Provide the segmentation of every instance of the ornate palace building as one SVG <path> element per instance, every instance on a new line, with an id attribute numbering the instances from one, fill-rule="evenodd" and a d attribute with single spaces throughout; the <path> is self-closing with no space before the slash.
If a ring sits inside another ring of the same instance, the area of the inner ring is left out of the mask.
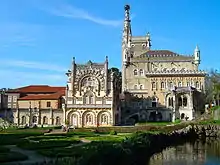
<path id="1" fill-rule="evenodd" d="M 66 122 L 76 127 L 83 127 L 110 126 L 118 124 L 120 121 L 119 92 L 120 93 L 119 87 L 118 80 L 113 72 L 109 71 L 108 66 L 108 58 L 106 57 L 105 63 L 94 63 L 89 61 L 85 64 L 76 64 L 73 58 L 72 64 L 72 68 L 66 74 L 68 78 L 66 93 L 66 111 L 65 116 Z"/>
<path id="2" fill-rule="evenodd" d="M 178 118 L 191 120 L 198 116 L 204 108 L 203 101 L 202 102 L 203 96 L 205 77 L 206 73 L 199 70 L 200 58 L 200 51 L 198 47 L 196 47 L 192 55 L 183 55 L 167 50 L 151 50 L 151 38 L 149 33 L 145 36 L 134 36 L 132 35 L 130 15 L 130 5 L 125 5 L 125 16 L 122 43 L 122 93 L 124 93 L 122 100 L 123 117 L 124 121 L 132 118 L 135 120 L 149 120 L 153 121 L 158 120 L 171 120 L 173 121 Z"/>

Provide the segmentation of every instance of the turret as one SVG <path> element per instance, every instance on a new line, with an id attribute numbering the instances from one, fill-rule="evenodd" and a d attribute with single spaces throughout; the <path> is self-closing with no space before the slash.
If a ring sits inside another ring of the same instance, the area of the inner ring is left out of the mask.
<path id="1" fill-rule="evenodd" d="M 194 51 L 194 64 L 198 66 L 199 65 L 201 60 L 200 59 L 200 51 L 198 46 L 197 45 Z"/>
<path id="2" fill-rule="evenodd" d="M 148 32 L 146 36 L 146 46 L 149 50 L 151 47 L 151 42 L 150 33 Z"/>

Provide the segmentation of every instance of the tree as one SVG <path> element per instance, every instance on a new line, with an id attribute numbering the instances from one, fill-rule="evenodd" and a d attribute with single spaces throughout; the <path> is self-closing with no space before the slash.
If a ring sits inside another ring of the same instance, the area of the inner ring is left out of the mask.
<path id="1" fill-rule="evenodd" d="M 209 103 L 213 103 L 218 106 L 220 105 L 220 73 L 217 72 L 217 70 L 211 70 L 209 74 L 207 75 L 206 80 L 206 95 L 205 93 L 206 98 L 206 102 Z"/>
<path id="2" fill-rule="evenodd" d="M 120 91 L 121 91 L 122 83 L 122 74 L 120 70 L 117 68 L 113 67 L 108 70 L 110 74 L 111 73 L 114 72 L 114 76 L 115 74 L 117 81 L 118 79 L 118 83 L 117 83 L 119 86 Z"/>

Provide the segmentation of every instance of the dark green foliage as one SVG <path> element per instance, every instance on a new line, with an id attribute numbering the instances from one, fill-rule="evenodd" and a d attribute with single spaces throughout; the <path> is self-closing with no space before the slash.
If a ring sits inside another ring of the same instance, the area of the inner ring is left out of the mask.
<path id="1" fill-rule="evenodd" d="M 109 134 L 112 135 L 117 135 L 117 132 L 113 130 L 112 131 L 111 130 Z"/>
<path id="2" fill-rule="evenodd" d="M 20 153 L 14 152 L 3 152 L 5 153 L 0 153 L 0 163 L 9 162 L 16 161 L 20 161 L 28 159 L 28 157 L 27 156 Z"/>
<path id="3" fill-rule="evenodd" d="M 9 152 L 10 152 L 10 149 L 5 147 L 0 147 L 0 153 Z"/>
<path id="4" fill-rule="evenodd" d="M 50 140 L 46 140 L 34 141 L 34 142 L 27 140 L 29 139 L 25 139 L 21 141 L 17 144 L 18 147 L 26 149 L 34 150 L 50 148 L 61 147 L 65 147 L 70 146 L 70 145 L 79 143 L 81 141 L 75 140 L 76 141 L 70 140 L 66 140 L 64 139 L 60 140 L 54 139 Z"/>

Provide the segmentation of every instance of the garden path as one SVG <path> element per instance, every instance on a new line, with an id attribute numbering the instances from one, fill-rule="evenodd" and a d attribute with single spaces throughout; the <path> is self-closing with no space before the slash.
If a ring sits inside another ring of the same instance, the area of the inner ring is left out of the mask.
<path id="1" fill-rule="evenodd" d="M 0 165 L 17 165 L 21 164 L 24 165 L 28 165 L 36 163 L 41 163 L 43 162 L 53 160 L 50 158 L 46 157 L 39 154 L 35 151 L 22 149 L 17 147 L 16 145 L 5 145 L 7 146 L 3 146 L 8 148 L 12 151 L 21 153 L 29 157 L 27 158 L 29 159 L 22 161 L 18 161 L 3 163 Z"/>

